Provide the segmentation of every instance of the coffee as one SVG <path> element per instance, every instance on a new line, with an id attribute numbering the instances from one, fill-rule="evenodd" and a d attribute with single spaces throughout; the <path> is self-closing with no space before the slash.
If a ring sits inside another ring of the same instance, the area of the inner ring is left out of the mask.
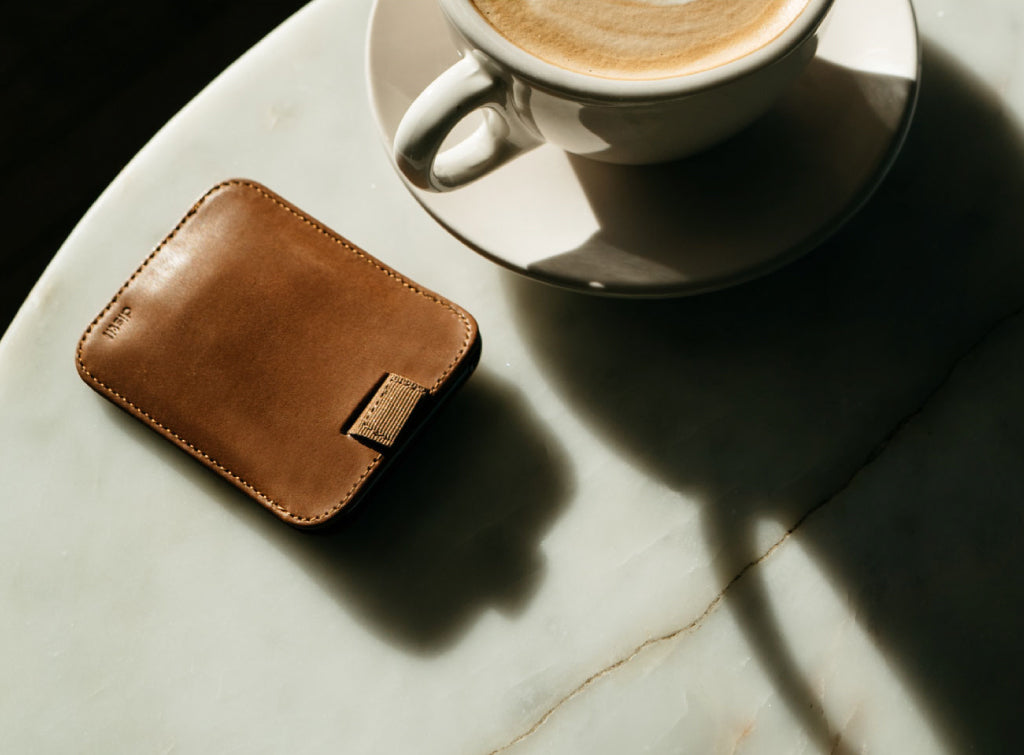
<path id="1" fill-rule="evenodd" d="M 642 80 L 675 77 L 715 68 L 754 52 L 782 34 L 807 6 L 808 0 L 470 0 L 477 10 L 499 34 L 534 56 L 567 70 L 613 79 Z"/>

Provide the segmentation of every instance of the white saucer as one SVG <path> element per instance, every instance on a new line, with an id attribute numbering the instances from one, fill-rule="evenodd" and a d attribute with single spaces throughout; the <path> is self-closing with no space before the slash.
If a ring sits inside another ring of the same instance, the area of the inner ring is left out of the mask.
<path id="1" fill-rule="evenodd" d="M 449 231 L 488 258 L 524 275 L 573 289 L 627 296 L 685 295 L 725 287 L 775 269 L 812 249 L 842 225 L 865 202 L 893 162 L 911 121 L 918 88 L 919 52 L 917 28 L 909 0 L 837 0 L 821 39 L 818 55 L 793 89 L 774 110 L 741 135 L 707 153 L 678 162 L 654 166 L 615 166 L 572 157 L 553 147 L 542 146 L 471 185 L 447 194 L 432 194 L 408 186 L 418 201 Z M 415 95 L 458 58 L 435 0 L 376 0 L 369 28 L 367 51 L 368 84 L 374 113 L 389 152 L 398 122 Z"/>

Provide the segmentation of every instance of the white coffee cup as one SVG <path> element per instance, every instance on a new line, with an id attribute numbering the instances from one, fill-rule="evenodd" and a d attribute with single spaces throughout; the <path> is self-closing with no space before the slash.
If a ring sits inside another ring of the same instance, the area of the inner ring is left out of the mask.
<path id="1" fill-rule="evenodd" d="M 462 59 L 432 82 L 409 107 L 398 128 L 394 143 L 394 161 L 412 184 L 439 193 L 460 187 L 546 141 L 570 153 L 609 162 L 639 164 L 683 158 L 733 135 L 764 113 L 799 75 L 816 50 L 818 30 L 833 0 L 809 0 L 803 10 L 783 32 L 761 47 L 728 63 L 692 74 L 645 80 L 609 78 L 584 74 L 551 64 L 520 48 L 496 31 L 469 0 L 438 0 L 453 31 Z M 441 151 L 446 138 L 467 113 L 482 109 L 484 122 L 465 140 Z"/>

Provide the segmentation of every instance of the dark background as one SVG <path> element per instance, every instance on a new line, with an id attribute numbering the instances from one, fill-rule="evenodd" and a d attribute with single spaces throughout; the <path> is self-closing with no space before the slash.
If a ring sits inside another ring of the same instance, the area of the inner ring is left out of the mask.
<path id="1" fill-rule="evenodd" d="M 5 8 L 0 33 L 0 205 L 4 241 L 0 246 L 0 333 L 4 332 L 37 278 L 88 207 L 154 133 L 227 66 L 300 7 L 306 0 L 52 0 Z"/>

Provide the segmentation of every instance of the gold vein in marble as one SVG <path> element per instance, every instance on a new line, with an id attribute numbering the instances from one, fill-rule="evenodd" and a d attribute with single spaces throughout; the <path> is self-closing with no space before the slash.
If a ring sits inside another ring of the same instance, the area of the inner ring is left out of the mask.
<path id="1" fill-rule="evenodd" d="M 489 752 L 488 755 L 496 755 L 507 750 L 528 738 L 537 731 L 564 705 L 602 678 L 628 663 L 648 649 L 673 640 L 699 628 L 721 603 L 728 591 L 751 570 L 771 557 L 808 518 L 835 497 L 832 496 L 811 509 L 760 557 L 744 566 L 712 600 L 700 615 L 686 625 L 663 635 L 646 640 L 634 649 L 630 654 L 599 670 L 583 681 L 548 710 L 527 730 L 504 745 Z"/>
<path id="2" fill-rule="evenodd" d="M 646 650 L 697 630 L 717 608 L 732 588 L 750 571 L 770 558 L 811 517 L 845 492 L 863 471 L 881 456 L 889 445 L 909 423 L 922 414 L 935 396 L 946 386 L 962 363 L 978 351 L 991 335 L 1008 322 L 1024 314 L 1024 304 L 996 319 L 975 342 L 951 362 L 948 369 L 936 384 L 924 397 L 919 406 L 900 419 L 871 449 L 864 459 L 837 490 L 806 511 L 787 531 L 758 558 L 744 565 L 711 601 L 702 613 L 686 625 L 663 635 L 645 640 L 628 655 L 599 670 L 583 681 L 546 711 L 530 728 L 505 744 L 489 752 L 488 755 L 498 755 L 525 740 L 540 729 L 559 709 L 602 678 L 627 664 Z M 831 753 L 845 752 L 841 731 L 833 737 Z"/>

